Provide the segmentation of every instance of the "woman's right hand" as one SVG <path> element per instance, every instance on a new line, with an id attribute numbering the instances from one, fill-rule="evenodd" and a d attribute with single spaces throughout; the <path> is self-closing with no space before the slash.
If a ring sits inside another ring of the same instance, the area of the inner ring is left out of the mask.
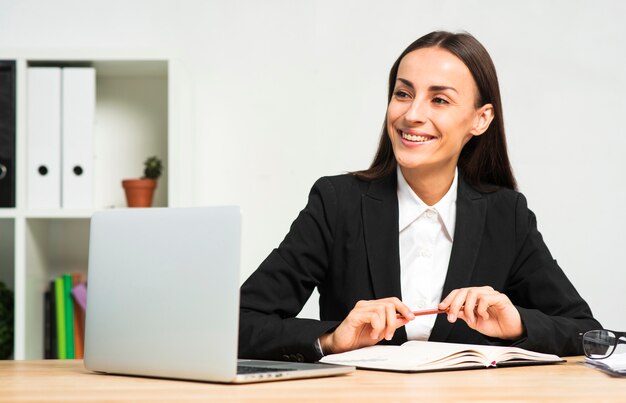
<path id="1" fill-rule="evenodd" d="M 332 333 L 323 334 L 320 338 L 320 343 L 324 354 L 334 354 L 374 345 L 383 339 L 391 340 L 396 329 L 405 325 L 415 318 L 411 310 L 395 296 L 383 299 L 368 301 L 364 300 L 358 301 L 348 315 Z"/>

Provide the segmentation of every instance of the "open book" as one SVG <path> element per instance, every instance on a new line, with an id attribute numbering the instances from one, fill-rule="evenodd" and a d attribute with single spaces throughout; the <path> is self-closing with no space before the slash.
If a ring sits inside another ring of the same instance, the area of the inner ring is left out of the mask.
<path id="1" fill-rule="evenodd" d="M 565 361 L 558 356 L 534 352 L 515 347 L 507 347 L 420 341 L 409 341 L 399 346 L 379 345 L 359 349 L 343 353 L 327 355 L 319 361 L 326 363 L 356 366 L 363 369 L 372 369 L 405 372 L 416 372 L 479 368 L 502 366 L 557 363 Z"/>

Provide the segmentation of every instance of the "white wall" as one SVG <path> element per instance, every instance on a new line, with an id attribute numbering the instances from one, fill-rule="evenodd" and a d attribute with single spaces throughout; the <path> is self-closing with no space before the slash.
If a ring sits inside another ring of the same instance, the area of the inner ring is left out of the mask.
<path id="1" fill-rule="evenodd" d="M 281 240 L 298 211 L 304 206 L 309 188 L 317 177 L 366 167 L 373 156 L 384 114 L 387 70 L 404 47 L 418 37 L 434 29 L 467 30 L 483 42 L 492 55 L 500 76 L 512 160 L 519 183 L 538 219 L 539 226 L 553 254 L 605 327 L 626 330 L 626 304 L 620 302 L 626 293 L 624 270 L 626 192 L 621 179 L 626 163 L 620 152 L 626 147 L 626 134 L 620 122 L 626 112 L 626 54 L 624 50 L 626 3 L 615 0 L 506 2 L 495 0 L 314 1 L 268 0 L 264 1 L 118 0 L 76 1 L 0 0 L 0 48 L 156 49 L 173 56 L 185 66 L 192 87 L 189 114 L 195 131 L 193 192 L 185 197 L 189 204 L 241 204 L 244 215 L 242 277 L 246 277 Z"/>

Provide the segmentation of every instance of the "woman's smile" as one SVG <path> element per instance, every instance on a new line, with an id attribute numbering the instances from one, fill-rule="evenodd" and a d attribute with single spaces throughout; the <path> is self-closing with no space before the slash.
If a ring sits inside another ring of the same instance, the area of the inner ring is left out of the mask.
<path id="1" fill-rule="evenodd" d="M 429 144 L 435 141 L 436 137 L 425 133 L 410 131 L 412 130 L 398 130 L 397 132 L 402 138 L 404 143 L 408 146 L 423 145 Z"/>

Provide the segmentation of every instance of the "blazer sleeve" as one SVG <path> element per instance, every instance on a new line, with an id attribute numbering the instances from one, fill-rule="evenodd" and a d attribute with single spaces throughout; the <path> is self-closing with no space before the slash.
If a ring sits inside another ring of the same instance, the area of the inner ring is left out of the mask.
<path id="1" fill-rule="evenodd" d="M 329 264 L 330 252 L 333 246 L 333 225 L 337 211 L 337 192 L 328 178 L 321 178 L 314 185 L 309 195 L 308 203 L 292 224 L 289 232 L 277 249 L 273 250 L 256 271 L 245 281 L 240 290 L 239 358 L 248 358 L 299 361 L 315 361 L 321 358 L 321 353 L 316 347 L 319 336 L 336 327 L 340 322 L 296 318 L 315 287 L 323 281 Z"/>
<path id="2" fill-rule="evenodd" d="M 526 199 L 520 194 L 516 206 L 516 235 L 518 252 L 507 287 L 507 294 L 519 310 L 525 329 L 525 337 L 513 344 L 526 349 L 567 356 L 583 354 L 580 334 L 588 330 L 602 328 L 599 322 L 593 318 L 590 308 L 576 290 L 557 263 L 552 257 L 537 228 L 536 217 L 527 207 Z"/>

